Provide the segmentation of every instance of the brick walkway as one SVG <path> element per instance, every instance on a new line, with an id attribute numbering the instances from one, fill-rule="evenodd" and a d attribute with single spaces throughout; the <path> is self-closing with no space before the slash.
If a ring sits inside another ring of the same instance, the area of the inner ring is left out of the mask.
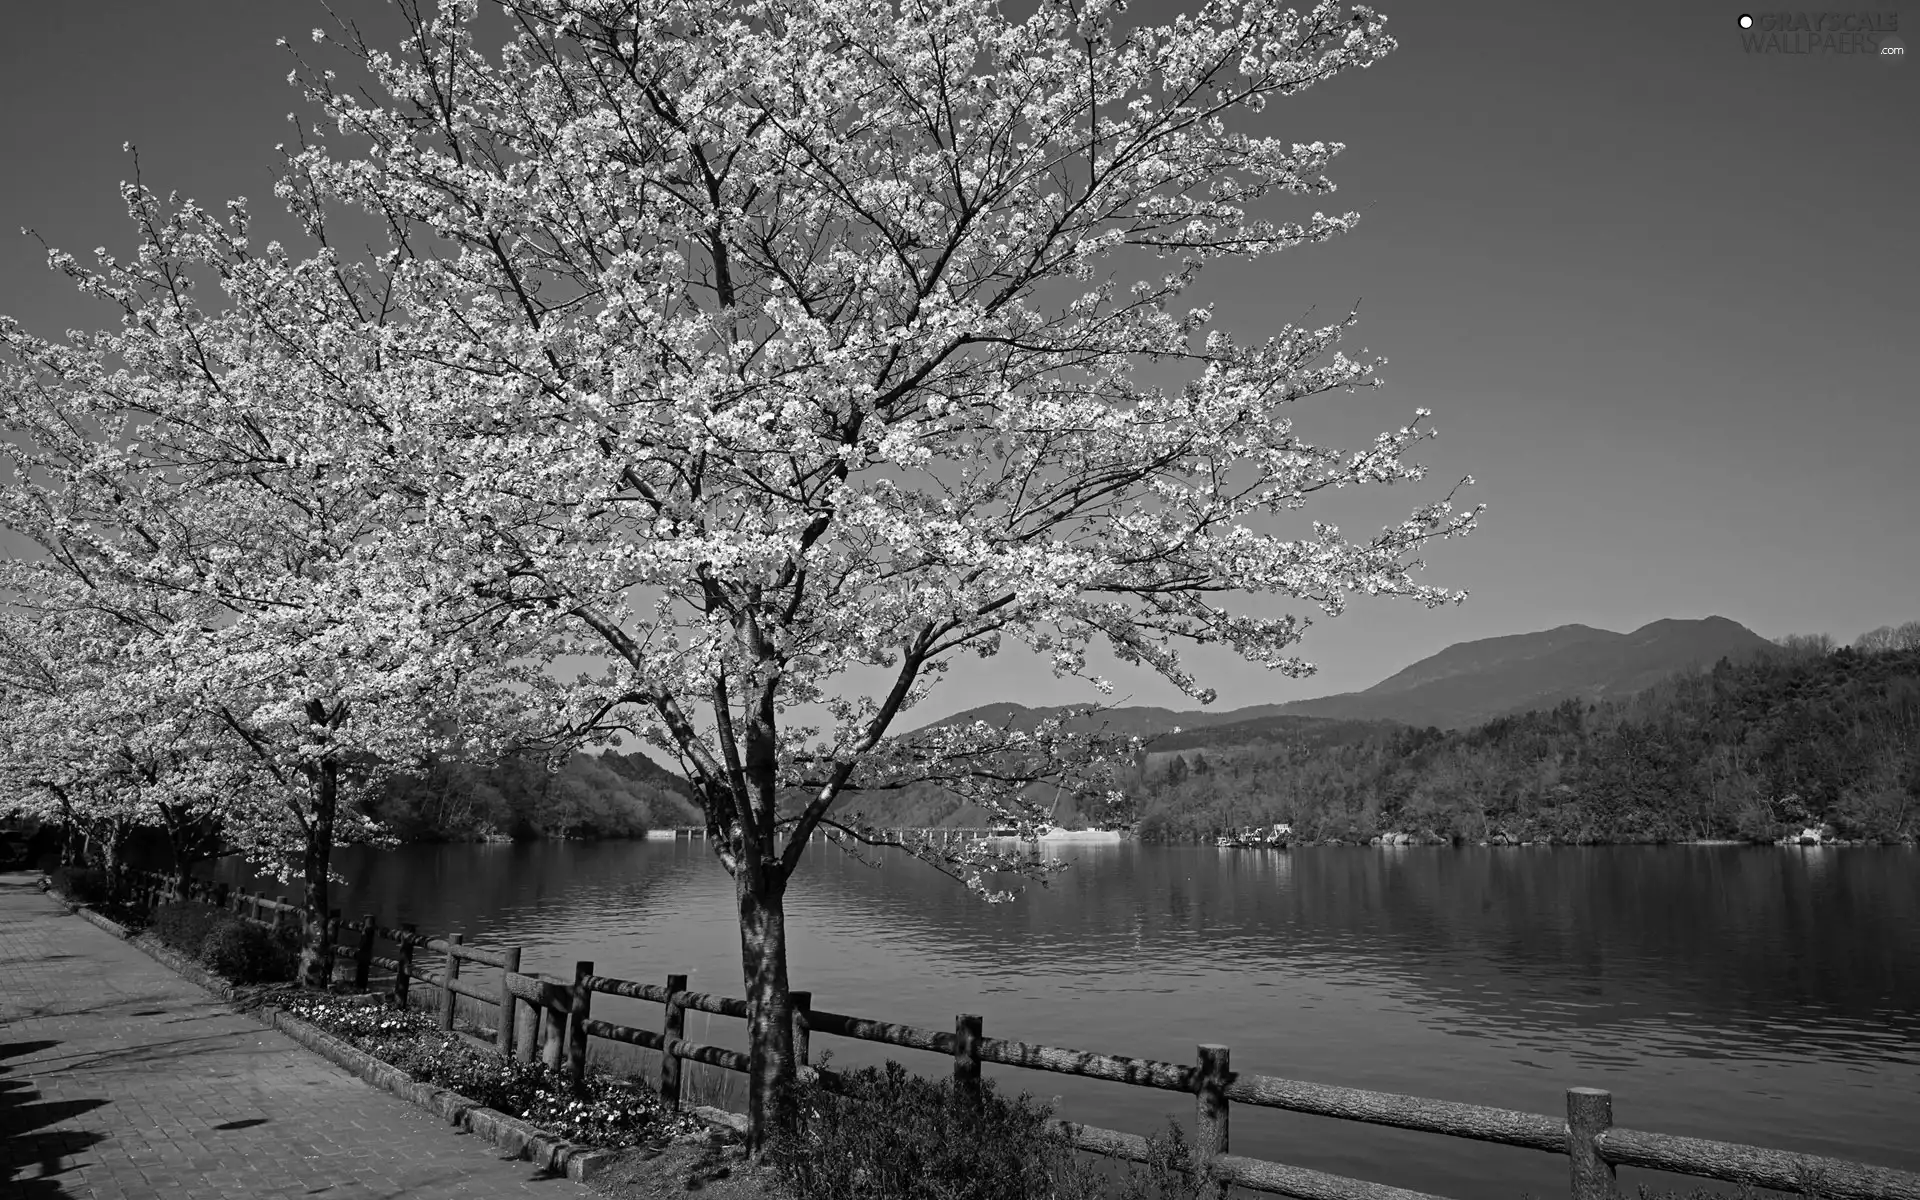
<path id="1" fill-rule="evenodd" d="M 563 1178 L 541 1177 L 530 1163 L 500 1159 L 493 1147 L 363 1082 L 210 997 L 134 948 L 66 911 L 37 890 L 37 876 L 0 873 L 0 1199 L 145 1200 L 319 1196 L 334 1198 L 542 1197 L 569 1200 L 591 1194 Z"/>

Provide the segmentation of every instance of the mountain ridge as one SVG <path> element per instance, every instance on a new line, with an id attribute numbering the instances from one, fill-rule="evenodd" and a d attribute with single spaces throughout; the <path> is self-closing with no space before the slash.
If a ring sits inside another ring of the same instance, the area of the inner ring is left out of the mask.
<path id="1" fill-rule="evenodd" d="M 1669 676 L 1727 658 L 1738 662 L 1775 649 L 1771 643 L 1729 618 L 1713 615 L 1701 618 L 1661 618 L 1624 634 L 1580 624 L 1456 643 L 1410 665 L 1365 690 L 1295 701 L 1252 705 L 1229 710 L 1176 710 L 1155 706 L 1123 706 L 1074 723 L 1081 728 L 1101 726 L 1123 736 L 1161 737 L 1178 731 L 1192 736 L 1217 725 L 1253 729 L 1264 723 L 1291 725 L 1289 720 L 1388 721 L 1414 726 L 1456 729 L 1574 699 L 1615 699 L 1651 687 Z M 1009 700 L 981 705 L 928 724 L 927 728 L 984 720 L 1028 729 L 1070 707 L 1032 708 Z"/>

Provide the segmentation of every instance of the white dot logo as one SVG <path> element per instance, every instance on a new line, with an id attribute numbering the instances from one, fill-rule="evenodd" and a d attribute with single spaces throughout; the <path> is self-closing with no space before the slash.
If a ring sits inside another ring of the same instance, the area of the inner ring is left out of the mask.
<path id="1" fill-rule="evenodd" d="M 1741 14 L 1738 19 L 1739 27 L 1743 29 L 1751 29 L 1754 23 L 1754 19 L 1751 15 L 1745 14 Z"/>

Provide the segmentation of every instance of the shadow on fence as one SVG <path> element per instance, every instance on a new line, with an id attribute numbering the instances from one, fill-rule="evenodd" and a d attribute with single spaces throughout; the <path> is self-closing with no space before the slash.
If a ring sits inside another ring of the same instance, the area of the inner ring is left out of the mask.
<path id="1" fill-rule="evenodd" d="M 1230 1116 L 1235 1105 L 1263 1107 L 1517 1147 L 1568 1157 L 1571 1200 L 1614 1200 L 1616 1167 L 1627 1166 L 1835 1200 L 1920 1200 L 1920 1175 L 1844 1160 L 1615 1127 L 1609 1091 L 1569 1088 L 1565 1115 L 1541 1114 L 1236 1072 L 1226 1045 L 1201 1044 L 1192 1063 L 1162 1062 L 985 1037 L 983 1017 L 963 1013 L 949 1032 L 812 1009 L 811 992 L 793 991 L 795 1049 L 804 1073 L 832 1090 L 839 1074 L 810 1066 L 812 1038 L 831 1036 L 951 1055 L 956 1082 L 977 1089 L 983 1062 L 1188 1094 L 1195 1098 L 1193 1165 L 1219 1183 L 1306 1200 L 1438 1200 L 1420 1193 L 1230 1153 Z M 747 1001 L 691 991 L 684 973 L 654 984 L 597 975 L 592 962 L 577 962 L 571 978 L 521 973 L 521 947 L 490 949 L 468 945 L 461 934 L 425 936 L 410 925 L 383 927 L 369 917 L 343 927 L 337 909 L 329 920 L 335 977 L 358 989 L 388 991 L 399 1004 L 439 1013 L 441 1029 L 482 1030 L 498 1054 L 565 1069 L 578 1086 L 590 1063 L 653 1081 L 666 1103 L 738 1108 L 743 1089 L 715 1082 L 748 1069 L 748 1054 L 686 1038 L 688 1012 L 746 1020 Z M 147 904 L 182 899 L 205 900 L 267 925 L 300 916 L 298 906 L 196 880 L 184 895 L 169 879 L 143 875 L 136 878 L 136 892 Z M 1146 1137 L 1061 1120 L 1055 1125 L 1082 1150 L 1138 1163 L 1149 1159 Z M 593 1016 L 594 995 L 618 996 L 662 1006 L 657 1028 L 611 1023 Z"/>

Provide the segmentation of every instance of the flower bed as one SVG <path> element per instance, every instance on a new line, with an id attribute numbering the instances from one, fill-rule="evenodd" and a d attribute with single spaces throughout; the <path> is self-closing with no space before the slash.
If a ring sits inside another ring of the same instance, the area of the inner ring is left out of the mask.
<path id="1" fill-rule="evenodd" d="M 370 1055 L 403 1070 L 417 1080 L 454 1091 L 486 1107 L 523 1120 L 574 1142 L 612 1149 L 659 1145 L 678 1137 L 707 1131 L 697 1119 L 669 1111 L 646 1087 L 596 1071 L 588 1072 L 583 1093 L 577 1096 L 563 1072 L 537 1064 L 503 1060 L 472 1045 L 461 1036 L 440 1031 L 435 1017 L 358 997 L 289 990 L 272 996 L 271 1002 Z"/>

